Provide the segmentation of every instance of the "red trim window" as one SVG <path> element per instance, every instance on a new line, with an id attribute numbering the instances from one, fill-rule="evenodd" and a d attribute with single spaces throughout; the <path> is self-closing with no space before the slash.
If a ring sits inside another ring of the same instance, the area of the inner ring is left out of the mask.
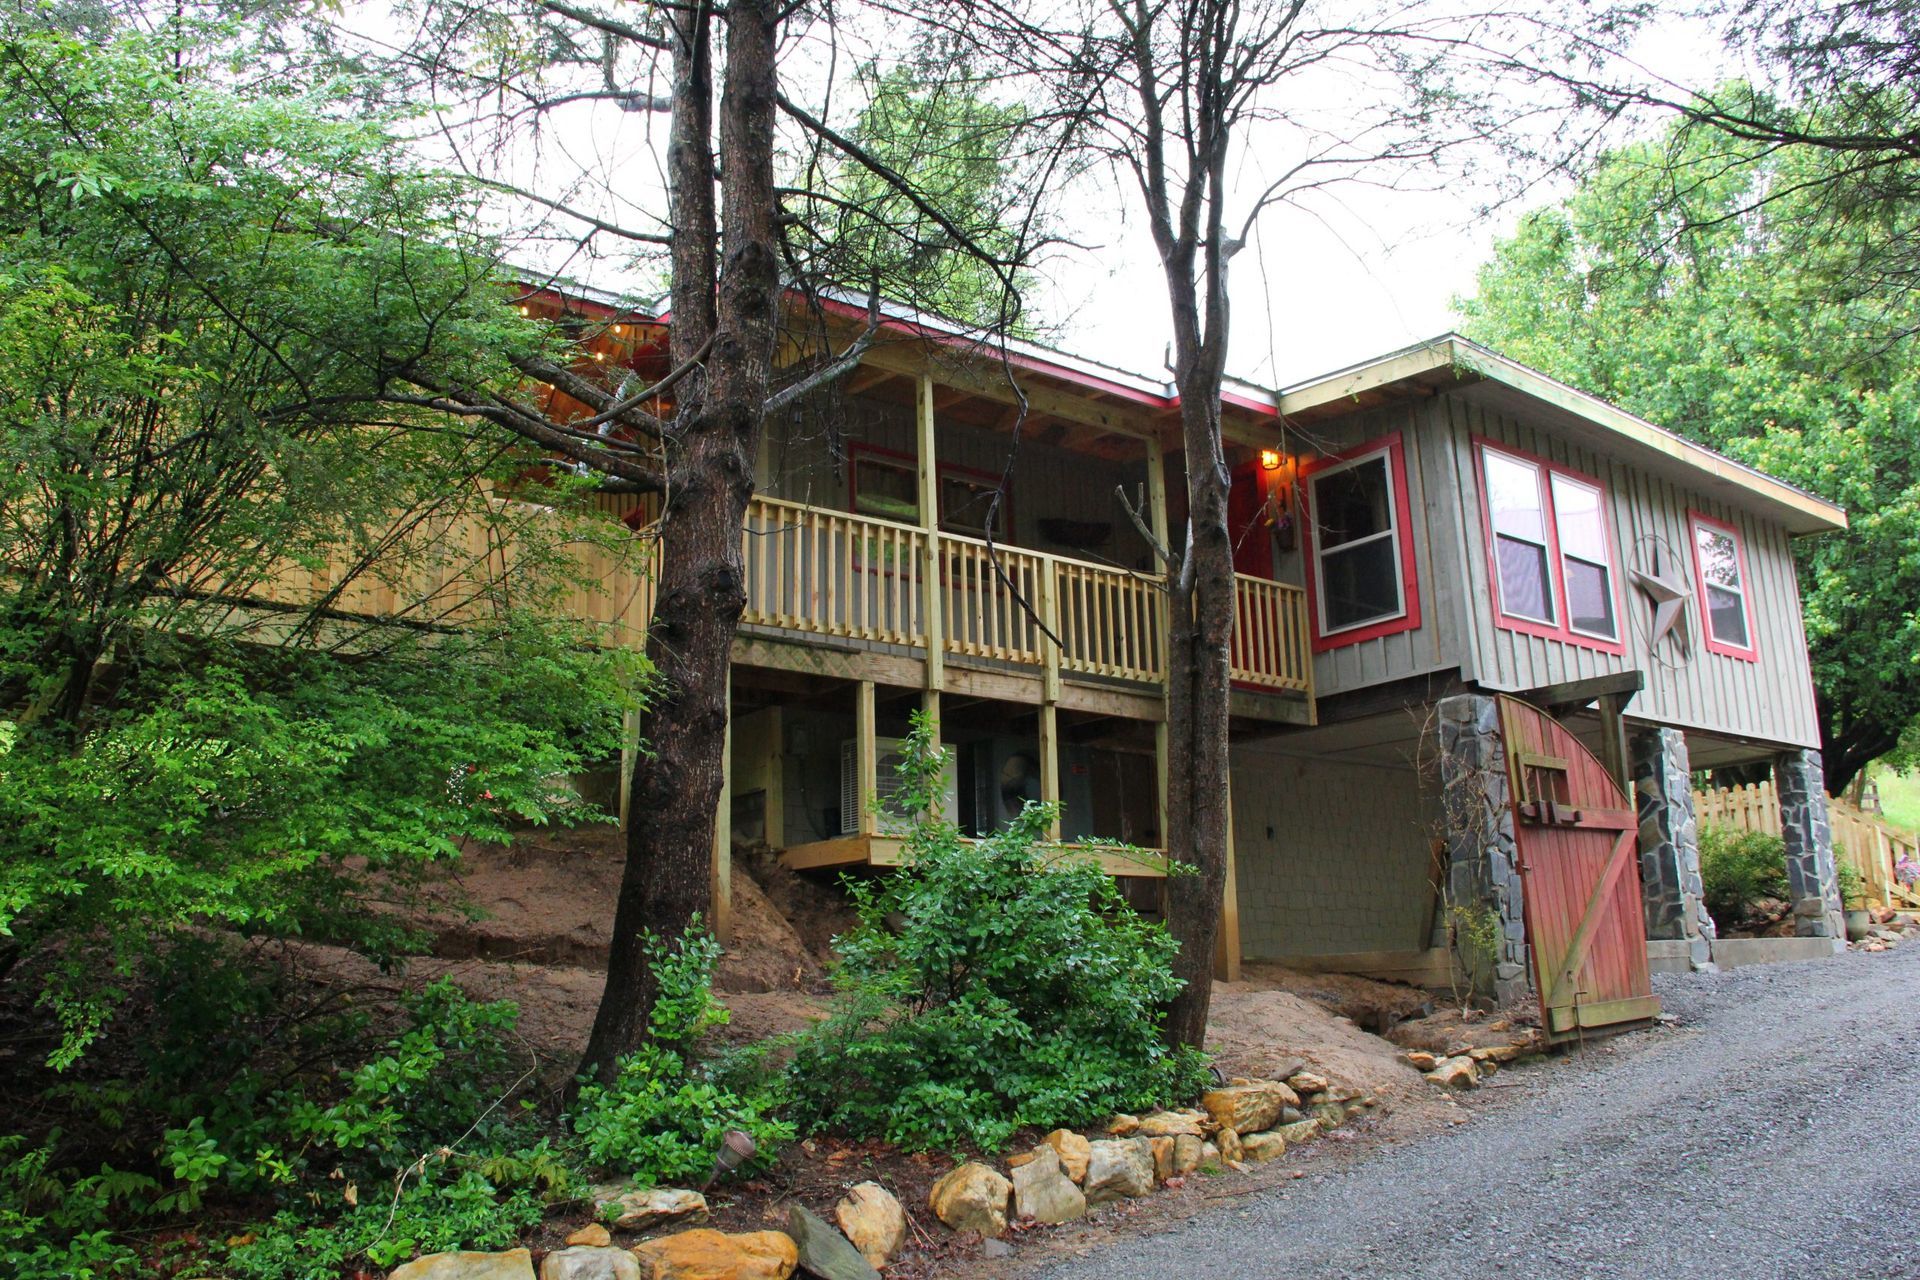
<path id="1" fill-rule="evenodd" d="M 1477 452 L 1483 521 L 1486 530 L 1494 591 L 1495 620 L 1502 628 L 1617 653 L 1622 652 L 1617 594 L 1617 556 L 1609 522 L 1605 491 L 1598 481 L 1522 451 L 1480 440 Z"/>
<path id="2" fill-rule="evenodd" d="M 1696 583 L 1705 624 L 1705 646 L 1710 652 L 1750 661 L 1758 661 L 1757 639 L 1754 633 L 1748 575 L 1742 540 L 1736 528 L 1695 511 L 1689 513 L 1693 544 Z"/>
<path id="3" fill-rule="evenodd" d="M 1417 628 L 1421 624 L 1403 446 L 1398 436 L 1372 441 L 1337 455 L 1305 464 L 1302 469 L 1309 520 L 1308 592 L 1316 652 Z"/>

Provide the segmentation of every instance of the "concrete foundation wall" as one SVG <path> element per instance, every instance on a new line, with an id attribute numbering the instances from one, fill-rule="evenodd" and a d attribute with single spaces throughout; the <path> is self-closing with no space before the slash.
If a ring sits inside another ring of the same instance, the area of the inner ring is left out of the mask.
<path id="1" fill-rule="evenodd" d="M 1236 759 L 1233 771 L 1234 836 L 1243 953 L 1253 959 L 1379 951 L 1414 951 L 1426 948 L 1433 892 L 1428 881 L 1439 807 L 1422 796 L 1418 776 L 1414 771 L 1250 753 Z"/>

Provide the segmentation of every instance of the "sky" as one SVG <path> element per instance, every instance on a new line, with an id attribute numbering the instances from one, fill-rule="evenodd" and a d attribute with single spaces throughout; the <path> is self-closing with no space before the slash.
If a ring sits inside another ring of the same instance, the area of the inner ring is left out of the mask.
<path id="1" fill-rule="evenodd" d="M 1322 193 L 1309 211 L 1283 204 L 1265 211 L 1231 269 L 1232 337 L 1228 373 L 1263 386 L 1283 387 L 1429 338 L 1457 326 L 1452 301 L 1472 292 L 1476 270 L 1525 211 L 1565 196 L 1568 184 L 1543 181 L 1486 215 L 1490 185 L 1421 179 L 1424 189 L 1398 190 L 1354 183 Z M 1135 206 L 1139 197 L 1110 178 L 1085 184 L 1066 197 L 1068 230 L 1080 247 L 1047 260 L 1035 305 L 1050 345 L 1140 374 L 1165 377 L 1170 329 L 1160 266 Z M 659 153 L 667 118 L 597 103 L 564 107 L 550 114 L 540 132 L 489 158 L 504 176 L 628 225 L 655 226 L 649 216 L 664 207 Z M 1671 16 L 1659 16 L 1644 30 L 1632 53 L 1646 74 L 1671 82 L 1700 83 L 1737 70 L 1707 32 Z M 538 260 L 578 280 L 617 291 L 646 295 L 660 284 L 625 264 L 618 241 L 599 259 L 580 248 L 578 224 L 549 220 L 550 241 L 529 247 Z M 1256 192 L 1299 144 L 1295 132 L 1252 137 L 1235 165 L 1236 187 Z M 1307 81 L 1288 112 L 1322 128 L 1342 128 L 1349 84 Z M 790 88 L 808 75 L 804 42 L 795 56 Z M 890 52 L 883 43 L 859 52 L 884 63 Z"/>

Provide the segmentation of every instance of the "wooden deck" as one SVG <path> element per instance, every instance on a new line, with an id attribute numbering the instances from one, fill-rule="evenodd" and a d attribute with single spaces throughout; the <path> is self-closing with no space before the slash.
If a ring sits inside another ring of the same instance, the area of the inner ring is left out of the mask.
<path id="1" fill-rule="evenodd" d="M 887 834 L 864 834 L 788 847 L 781 855 L 781 861 L 792 870 L 861 866 L 896 867 L 910 864 L 905 837 Z M 1163 854 L 1154 850 L 1126 851 L 1103 845 L 1064 843 L 1057 846 L 1063 859 L 1093 862 L 1111 875 L 1164 878 Z"/>

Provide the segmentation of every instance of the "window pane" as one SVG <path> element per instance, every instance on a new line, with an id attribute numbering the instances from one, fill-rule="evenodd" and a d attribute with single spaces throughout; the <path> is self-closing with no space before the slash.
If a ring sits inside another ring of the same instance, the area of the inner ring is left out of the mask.
<path id="1" fill-rule="evenodd" d="M 919 515 L 917 472 L 899 464 L 864 456 L 854 461 L 855 509 L 860 512 L 903 521 L 918 521 Z"/>
<path id="2" fill-rule="evenodd" d="M 1331 474 L 1313 478 L 1313 497 L 1321 547 L 1330 548 L 1392 529 L 1387 457 L 1381 456 Z"/>
<path id="3" fill-rule="evenodd" d="M 1617 638 L 1609 573 L 1605 567 L 1572 558 L 1565 560 L 1566 584 L 1571 628 L 1588 634 Z"/>
<path id="4" fill-rule="evenodd" d="M 1400 616 L 1403 610 L 1399 594 L 1398 542 L 1390 536 L 1349 548 L 1326 552 L 1321 556 L 1323 602 L 1326 627 L 1331 632 L 1375 620 Z"/>
<path id="5" fill-rule="evenodd" d="M 1709 623 L 1713 638 L 1717 641 L 1742 648 L 1749 648 L 1748 630 L 1742 597 L 1738 593 L 1710 584 L 1707 590 Z"/>
<path id="6" fill-rule="evenodd" d="M 1546 542 L 1543 506 L 1537 470 L 1532 466 L 1490 451 L 1483 451 L 1489 510 L 1496 532 L 1541 543 Z"/>
<path id="7" fill-rule="evenodd" d="M 1597 489 L 1556 473 L 1551 476 L 1557 532 L 1562 554 L 1602 565 L 1611 563 L 1601 508 L 1601 494 Z"/>
<path id="8" fill-rule="evenodd" d="M 1554 621 L 1547 581 L 1547 554 L 1544 546 L 1498 534 L 1495 540 L 1498 563 L 1501 608 L 1503 612 L 1550 624 Z"/>
<path id="9" fill-rule="evenodd" d="M 1707 583 L 1737 591 L 1740 587 L 1739 566 L 1735 540 L 1729 533 L 1696 525 L 1695 534 L 1702 575 Z"/>
<path id="10" fill-rule="evenodd" d="M 942 526 L 946 529 L 984 537 L 987 519 L 998 488 L 994 483 L 949 475 L 941 477 Z M 996 520 L 1000 530 L 1005 530 L 1007 523 L 1004 505 Z"/>

